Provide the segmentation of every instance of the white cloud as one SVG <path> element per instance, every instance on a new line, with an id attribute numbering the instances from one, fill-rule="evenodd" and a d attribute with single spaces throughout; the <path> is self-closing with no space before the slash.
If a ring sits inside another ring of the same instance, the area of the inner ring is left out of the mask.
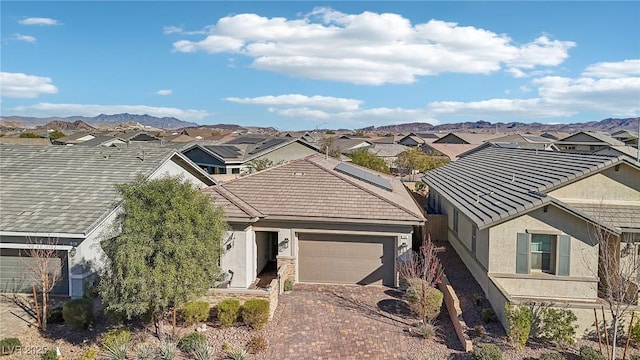
<path id="1" fill-rule="evenodd" d="M 308 96 L 297 94 L 285 94 L 287 95 L 269 96 L 264 96 L 249 98 L 228 97 L 223 100 L 237 103 L 246 104 L 272 106 L 315 107 L 318 108 L 350 111 L 358 109 L 362 103 L 362 100 L 322 96 Z"/>
<path id="2" fill-rule="evenodd" d="M 524 44 L 516 44 L 508 35 L 495 33 L 489 30 L 437 20 L 414 24 L 399 14 L 365 12 L 358 14 L 346 14 L 327 8 L 316 8 L 304 17 L 293 19 L 279 17 L 269 18 L 249 13 L 227 16 L 219 19 L 217 23 L 206 28 L 207 36 L 199 41 L 179 40 L 173 43 L 173 51 L 241 54 L 253 59 L 252 67 L 298 77 L 362 84 L 413 83 L 420 77 L 448 72 L 459 73 L 486 74 L 504 69 L 515 76 L 522 77 L 526 76 L 522 69 L 532 70 L 542 66 L 558 66 L 568 57 L 568 50 L 575 46 L 574 42 L 554 40 L 544 35 Z M 182 27 L 165 27 L 165 33 L 183 33 Z"/>
<path id="3" fill-rule="evenodd" d="M 167 96 L 172 94 L 172 90 L 168 89 L 161 89 L 163 90 L 159 90 L 155 93 L 158 95 Z"/>
<path id="4" fill-rule="evenodd" d="M 163 28 L 163 32 L 165 35 L 174 34 L 192 35 L 205 34 L 208 32 L 208 27 L 205 27 L 203 30 L 187 31 L 181 26 L 164 26 Z"/>
<path id="5" fill-rule="evenodd" d="M 48 77 L 43 77 L 21 73 L 0 72 L 0 94 L 2 97 L 13 98 L 35 98 L 42 94 L 54 94 L 58 92 L 57 87 L 52 84 L 52 79 Z"/>
<path id="6" fill-rule="evenodd" d="M 61 25 L 62 23 L 55 19 L 49 18 L 33 17 L 29 17 L 31 18 L 27 18 L 20 20 L 19 19 L 19 23 L 23 25 L 33 25 L 46 26 Z"/>
<path id="7" fill-rule="evenodd" d="M 32 43 L 36 43 L 37 41 L 38 40 L 34 37 L 29 35 L 18 34 L 14 34 L 12 37 L 12 39 L 16 40 L 21 41 Z"/>
<path id="8" fill-rule="evenodd" d="M 158 107 L 142 105 L 104 105 L 82 104 L 41 103 L 40 103 L 31 105 L 14 107 L 2 110 L 5 114 L 14 113 L 26 116 L 44 117 L 57 116 L 70 116 L 77 115 L 93 117 L 102 114 L 132 113 L 135 114 L 146 114 L 158 117 L 175 117 L 182 120 L 195 121 L 202 119 L 211 114 L 204 110 L 184 109 L 165 107 Z"/>
<path id="9" fill-rule="evenodd" d="M 602 62 L 591 65 L 586 68 L 582 75 L 586 77 L 599 78 L 618 78 L 630 76 L 640 76 L 640 59 L 632 59 L 630 60 L 625 60 L 621 62 Z"/>

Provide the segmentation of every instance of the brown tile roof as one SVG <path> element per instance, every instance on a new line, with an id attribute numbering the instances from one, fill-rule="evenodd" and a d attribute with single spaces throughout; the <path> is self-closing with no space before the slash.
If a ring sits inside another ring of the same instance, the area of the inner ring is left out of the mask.
<path id="1" fill-rule="evenodd" d="M 280 219 L 295 218 L 310 218 L 317 221 L 358 222 L 379 223 L 383 222 L 400 223 L 425 221 L 421 210 L 402 183 L 396 178 L 376 173 L 390 182 L 392 191 L 388 191 L 334 170 L 340 161 L 319 154 L 297 160 L 225 183 L 206 190 L 227 212 L 229 218 L 243 218 L 248 219 L 259 213 L 259 217 Z"/>
<path id="2" fill-rule="evenodd" d="M 15 145 L 35 145 L 48 146 L 52 145 L 48 138 L 22 138 L 4 137 L 0 137 L 0 144 Z"/>
<path id="3" fill-rule="evenodd" d="M 427 150 L 432 149 L 436 152 L 438 152 L 448 157 L 453 161 L 457 160 L 458 156 L 481 145 L 475 144 L 453 144 L 443 143 L 445 144 L 437 143 L 432 143 L 430 144 L 423 144 L 423 149 Z"/>

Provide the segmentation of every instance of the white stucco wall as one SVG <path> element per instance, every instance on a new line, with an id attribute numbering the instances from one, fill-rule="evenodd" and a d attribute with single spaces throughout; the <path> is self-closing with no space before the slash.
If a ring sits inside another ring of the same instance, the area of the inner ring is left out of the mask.
<path id="1" fill-rule="evenodd" d="M 587 201 L 598 204 L 601 201 L 605 203 L 618 202 L 640 202 L 640 171 L 637 170 L 626 164 L 621 164 L 617 171 L 614 166 L 601 172 L 554 190 L 547 194 L 561 200 L 571 203 L 576 201 L 581 202 Z"/>
<path id="2" fill-rule="evenodd" d="M 180 176 L 198 188 L 202 188 L 209 185 L 202 182 L 199 178 L 194 175 L 195 170 L 187 171 L 184 167 L 172 160 L 173 159 L 166 162 L 159 167 L 150 177 L 152 179 L 156 179 L 165 176 Z M 193 166 L 198 166 L 194 164 Z"/>

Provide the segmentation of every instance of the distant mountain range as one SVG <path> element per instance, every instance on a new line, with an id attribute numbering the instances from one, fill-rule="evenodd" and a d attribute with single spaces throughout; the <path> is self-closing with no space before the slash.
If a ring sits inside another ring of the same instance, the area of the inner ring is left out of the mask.
<path id="1" fill-rule="evenodd" d="M 582 123 L 558 124 L 529 123 L 515 122 L 504 123 L 502 122 L 494 123 L 483 121 L 444 124 L 440 125 L 434 125 L 426 123 L 408 123 L 375 127 L 374 126 L 358 129 L 367 132 L 377 132 L 402 133 L 417 132 L 464 131 L 485 132 L 498 131 L 496 132 L 527 131 L 551 131 L 571 133 L 582 131 L 603 131 L 610 132 L 620 130 L 628 130 L 637 132 L 639 118 L 629 118 L 621 119 L 610 118 L 599 121 L 594 121 Z"/>
<path id="2" fill-rule="evenodd" d="M 65 117 L 48 117 L 44 118 L 17 116 L 4 116 L 0 117 L 0 122 L 6 126 L 9 124 L 20 124 L 26 127 L 32 127 L 41 126 L 56 121 L 68 122 L 72 123 L 81 121 L 90 126 L 96 127 L 98 125 L 113 125 L 132 122 L 158 129 L 176 129 L 180 128 L 198 126 L 198 123 L 188 122 L 172 117 L 156 117 L 145 114 L 141 115 L 124 113 L 109 115 L 101 114 L 94 117 L 75 116 Z"/>
<path id="3" fill-rule="evenodd" d="M 188 128 L 196 128 L 216 130 L 227 132 L 276 133 L 276 129 L 272 127 L 246 126 L 231 124 L 201 125 L 171 117 L 156 117 L 145 114 L 139 115 L 124 113 L 109 115 L 102 114 L 95 117 L 74 116 L 66 117 L 50 117 L 44 118 L 17 116 L 0 116 L 0 125 L 13 128 L 30 127 L 37 127 L 61 130 L 90 130 L 97 127 L 104 128 L 118 127 L 124 125 L 170 130 Z M 468 131 L 480 132 L 549 131 L 572 133 L 580 131 L 604 131 L 608 132 L 623 130 L 637 131 L 639 117 L 619 119 L 613 118 L 582 123 L 560 124 L 526 123 L 519 122 L 495 123 L 484 121 L 453 123 L 437 125 L 416 122 L 382 126 L 377 127 L 372 126 L 356 130 L 367 132 L 386 133 L 433 132 Z M 340 132 L 350 132 L 341 128 Z M 332 129 L 323 129 L 327 131 Z"/>

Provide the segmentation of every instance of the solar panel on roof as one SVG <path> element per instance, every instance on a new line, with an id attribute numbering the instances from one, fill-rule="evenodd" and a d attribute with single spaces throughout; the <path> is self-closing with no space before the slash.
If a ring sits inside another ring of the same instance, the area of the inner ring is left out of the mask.
<path id="1" fill-rule="evenodd" d="M 335 166 L 334 170 L 343 173 L 352 177 L 371 184 L 381 188 L 388 191 L 393 191 L 391 184 L 388 180 L 380 176 L 367 171 L 346 163 L 340 163 Z"/>
<path id="2" fill-rule="evenodd" d="M 266 149 L 276 146 L 290 140 L 286 139 L 278 138 L 274 138 L 266 141 L 258 145 L 252 150 L 248 153 L 251 155 L 258 153 L 265 150 Z"/>
<path id="3" fill-rule="evenodd" d="M 243 154 L 241 152 L 237 147 L 229 145 L 213 145 L 211 146 L 205 146 L 207 149 L 222 157 L 223 158 L 234 158 L 239 157 Z"/>
<path id="4" fill-rule="evenodd" d="M 265 140 L 265 138 L 263 137 L 256 137 L 242 136 L 244 137 L 239 137 L 226 142 L 226 144 L 255 144 L 261 141 Z"/>

